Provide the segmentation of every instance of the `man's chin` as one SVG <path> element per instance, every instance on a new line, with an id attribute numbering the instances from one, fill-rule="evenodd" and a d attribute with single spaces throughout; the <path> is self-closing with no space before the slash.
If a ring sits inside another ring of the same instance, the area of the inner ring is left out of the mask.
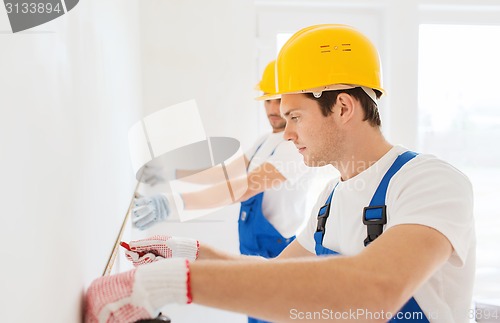
<path id="1" fill-rule="evenodd" d="M 274 121 L 270 119 L 270 124 L 273 129 L 274 130 L 278 132 L 284 131 L 286 126 L 286 122 L 284 122 L 281 120 L 276 120 Z"/>

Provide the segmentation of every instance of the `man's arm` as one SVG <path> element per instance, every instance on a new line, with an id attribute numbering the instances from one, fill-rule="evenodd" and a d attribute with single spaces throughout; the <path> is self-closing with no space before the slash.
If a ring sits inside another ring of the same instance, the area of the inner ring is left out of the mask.
<path id="1" fill-rule="evenodd" d="M 134 201 L 135 205 L 133 209 L 133 217 L 132 221 L 135 226 L 141 229 L 145 229 L 160 221 L 164 220 L 169 216 L 171 209 L 169 205 L 174 204 L 179 205 L 175 200 L 181 200 L 184 210 L 205 209 L 226 206 L 241 201 L 245 200 L 284 182 L 287 178 L 272 164 L 267 162 L 252 171 L 247 175 L 246 170 L 240 171 L 241 168 L 235 169 L 226 168 L 229 179 L 204 189 L 180 194 L 175 192 L 168 197 L 166 194 L 157 194 L 150 197 L 143 197 L 139 198 Z"/>
<path id="2" fill-rule="evenodd" d="M 246 255 L 236 254 L 225 252 L 207 245 L 200 243 L 199 252 L 198 256 L 197 261 L 208 260 L 213 260 L 236 261 L 259 261 L 266 260 L 268 259 L 258 256 L 252 256 Z"/>
<path id="3" fill-rule="evenodd" d="M 280 260 L 287 259 L 295 258 L 308 257 L 316 257 L 316 255 L 310 252 L 306 249 L 295 239 L 292 243 L 291 243 L 281 252 L 279 256 L 275 258 Z"/>
<path id="4" fill-rule="evenodd" d="M 186 193 L 182 194 L 185 209 L 198 209 L 219 207 L 246 200 L 287 180 L 271 163 L 265 163 L 260 166 L 251 172 L 245 177 L 233 180 L 230 182 L 225 182 L 214 185 L 211 187 L 203 190 L 190 193 Z M 233 200 L 228 192 L 229 187 L 232 191 L 232 195 L 234 198 Z"/>
<path id="5" fill-rule="evenodd" d="M 271 260 L 271 261 L 279 259 L 280 260 L 294 258 L 307 257 L 316 256 L 311 253 L 300 245 L 295 239 L 294 241 L 285 248 L 279 256 L 273 259 L 268 259 L 258 256 L 253 256 L 234 254 L 227 253 L 206 245 L 201 243 L 200 242 L 199 252 L 197 260 L 229 260 L 233 261 L 238 260 L 252 261 Z"/>
<path id="6" fill-rule="evenodd" d="M 452 246 L 445 236 L 434 229 L 420 225 L 399 225 L 389 229 L 373 243 L 356 256 L 334 256 L 255 262 L 233 261 L 197 261 L 191 264 L 191 282 L 193 301 L 200 304 L 243 313 L 273 321 L 294 321 L 293 312 L 321 312 L 326 309 L 338 312 L 361 309 L 374 313 L 389 312 L 395 314 L 423 283 L 440 267 L 445 263 L 452 253 Z M 371 321 L 363 316 L 362 321 Z M 386 320 L 382 317 L 381 322 Z"/>
<path id="7" fill-rule="evenodd" d="M 221 166 L 217 165 L 206 169 L 191 170 L 187 169 L 177 169 L 175 172 L 175 178 L 183 181 L 192 183 L 196 184 L 207 185 L 218 183 L 221 181 Z M 247 169 L 249 161 L 245 155 L 243 155 L 238 158 L 232 161 L 227 165 L 225 165 L 226 168 L 236 170 L 238 173 L 242 171 Z"/>

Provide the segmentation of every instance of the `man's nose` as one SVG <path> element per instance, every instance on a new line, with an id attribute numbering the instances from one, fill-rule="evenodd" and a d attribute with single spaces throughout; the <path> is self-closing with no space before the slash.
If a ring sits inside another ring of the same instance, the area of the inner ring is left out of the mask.
<path id="1" fill-rule="evenodd" d="M 297 139 L 296 134 L 294 128 L 293 130 L 293 126 L 290 122 L 286 122 L 286 124 L 283 136 L 285 140 L 290 141 L 295 141 L 296 137 Z"/>

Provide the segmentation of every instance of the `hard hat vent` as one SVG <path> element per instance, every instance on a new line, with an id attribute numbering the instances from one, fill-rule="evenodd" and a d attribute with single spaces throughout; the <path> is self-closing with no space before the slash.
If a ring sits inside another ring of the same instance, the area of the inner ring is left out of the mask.
<path id="1" fill-rule="evenodd" d="M 339 50 L 339 46 L 324 45 L 320 45 L 320 52 L 323 54 L 332 52 L 332 50 L 337 51 L 335 50 Z M 340 50 L 346 52 L 350 52 L 351 50 L 351 44 L 349 43 L 345 43 L 340 45 Z"/>

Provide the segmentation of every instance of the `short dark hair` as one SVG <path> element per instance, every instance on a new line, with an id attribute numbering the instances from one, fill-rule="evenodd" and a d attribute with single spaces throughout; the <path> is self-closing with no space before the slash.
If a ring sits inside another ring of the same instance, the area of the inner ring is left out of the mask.
<path id="1" fill-rule="evenodd" d="M 379 114 L 377 105 L 365 92 L 361 87 L 351 88 L 353 89 L 338 90 L 324 91 L 319 98 L 315 98 L 312 93 L 304 93 L 307 97 L 318 102 L 322 113 L 325 117 L 332 113 L 332 106 L 336 103 L 338 95 L 341 93 L 346 93 L 350 95 L 360 102 L 364 112 L 365 116 L 363 120 L 367 120 L 373 126 L 381 127 L 381 122 Z M 380 91 L 374 90 L 378 99 L 381 95 Z"/>

